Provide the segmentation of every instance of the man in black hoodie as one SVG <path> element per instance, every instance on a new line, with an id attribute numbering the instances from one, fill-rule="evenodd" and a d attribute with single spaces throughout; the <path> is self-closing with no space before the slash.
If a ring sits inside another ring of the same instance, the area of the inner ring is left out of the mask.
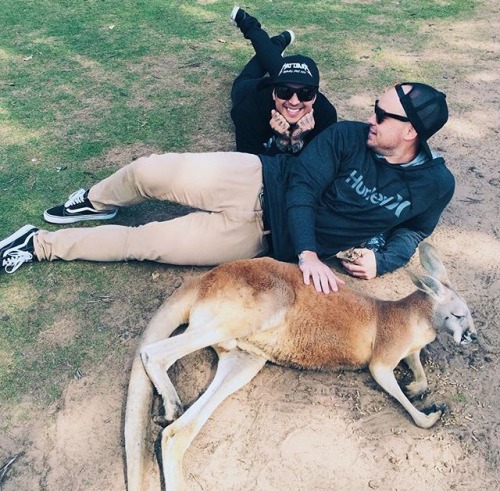
<path id="1" fill-rule="evenodd" d="M 260 23 L 241 8 L 235 6 L 231 15 L 233 22 L 239 27 L 245 38 L 251 41 L 256 55 L 249 61 L 233 84 L 231 94 L 232 105 L 231 114 L 235 129 L 237 151 L 263 155 L 275 155 L 281 153 L 299 154 L 305 145 L 327 127 L 337 122 L 336 109 L 319 90 L 319 72 L 315 62 L 309 57 L 298 55 L 283 57 L 283 51 L 293 43 L 295 37 L 293 31 L 288 30 L 272 38 L 262 29 Z"/>
<path id="2" fill-rule="evenodd" d="M 317 291 L 337 290 L 339 279 L 323 261 L 346 248 L 357 247 L 359 256 L 353 263 L 341 262 L 346 271 L 355 277 L 369 279 L 393 270 L 405 264 L 414 253 L 419 242 L 431 234 L 454 191 L 454 179 L 443 158 L 430 151 L 427 140 L 445 124 L 448 118 L 446 96 L 429 85 L 418 83 L 402 83 L 388 90 L 375 104 L 373 114 L 366 123 L 342 122 L 329 127 L 311 142 L 297 158 L 291 155 L 259 156 L 242 153 L 167 154 L 138 159 L 87 190 L 82 189 L 72 194 L 66 203 L 44 211 L 44 219 L 51 223 L 64 224 L 87 220 L 106 220 L 114 217 L 119 207 L 133 205 L 152 198 L 189 205 L 199 210 L 179 218 L 149 223 L 139 227 L 111 225 L 89 228 L 74 228 L 51 232 L 27 225 L 0 242 L 0 268 L 11 274 L 26 262 L 58 259 L 69 260 L 81 259 L 97 261 L 149 260 L 172 264 L 213 265 L 241 258 L 251 258 L 268 253 L 277 259 L 287 261 L 298 260 L 306 285 L 312 281 Z M 374 238 L 380 239 L 375 247 L 362 247 Z"/>

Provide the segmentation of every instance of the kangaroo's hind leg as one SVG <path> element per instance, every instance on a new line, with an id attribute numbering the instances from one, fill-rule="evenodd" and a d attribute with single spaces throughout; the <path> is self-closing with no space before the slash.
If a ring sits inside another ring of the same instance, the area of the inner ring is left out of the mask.
<path id="1" fill-rule="evenodd" d="M 151 381 L 162 398 L 164 406 L 166 419 L 172 421 L 181 415 L 183 411 L 176 390 L 167 373 L 168 368 L 177 360 L 200 349 L 225 341 L 230 337 L 223 332 L 214 328 L 219 322 L 215 319 L 205 325 L 195 327 L 189 326 L 184 333 L 142 347 L 140 353 L 144 367 Z"/>
<path id="2" fill-rule="evenodd" d="M 161 443 L 162 453 L 162 459 L 165 487 L 168 491 L 184 489 L 183 466 L 183 456 L 193 440 L 216 408 L 230 395 L 248 383 L 262 368 L 268 360 L 257 355 L 247 353 L 236 348 L 229 351 L 216 349 L 219 359 L 216 373 L 212 382 L 204 393 L 179 419 L 163 430 Z"/>

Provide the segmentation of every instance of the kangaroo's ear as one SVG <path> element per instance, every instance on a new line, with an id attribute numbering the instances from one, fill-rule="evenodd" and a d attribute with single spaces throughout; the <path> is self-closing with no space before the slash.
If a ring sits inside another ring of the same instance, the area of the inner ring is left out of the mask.
<path id="1" fill-rule="evenodd" d="M 418 249 L 419 249 L 420 262 L 426 271 L 435 278 L 436 278 L 442 283 L 448 286 L 452 286 L 448 276 L 446 269 L 437 252 L 435 248 L 430 244 L 426 242 L 421 242 Z"/>
<path id="2" fill-rule="evenodd" d="M 445 287 L 439 280 L 432 276 L 418 274 L 407 271 L 410 277 L 417 288 L 434 298 L 435 300 L 439 301 L 445 298 L 446 291 Z"/>

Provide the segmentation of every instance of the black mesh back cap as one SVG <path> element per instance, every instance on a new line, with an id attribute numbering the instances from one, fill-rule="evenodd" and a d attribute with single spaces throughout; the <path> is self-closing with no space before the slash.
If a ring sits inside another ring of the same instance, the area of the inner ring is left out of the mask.
<path id="1" fill-rule="evenodd" d="M 399 99 L 406 114 L 419 136 L 422 149 L 432 158 L 432 154 L 427 143 L 427 139 L 433 135 L 444 126 L 448 119 L 448 109 L 446 101 L 446 95 L 430 86 L 422 83 L 404 82 L 395 86 Z M 412 88 L 405 94 L 402 86 L 408 86 Z"/>

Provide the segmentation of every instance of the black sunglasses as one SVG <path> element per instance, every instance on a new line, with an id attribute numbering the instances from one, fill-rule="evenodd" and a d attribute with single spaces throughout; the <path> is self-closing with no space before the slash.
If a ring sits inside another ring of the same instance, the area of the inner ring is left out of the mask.
<path id="1" fill-rule="evenodd" d="M 315 87 L 311 87 L 295 88 L 289 86 L 283 85 L 279 85 L 275 87 L 275 94 L 277 98 L 284 100 L 288 100 L 292 98 L 295 93 L 300 102 L 307 102 L 312 100 L 316 96 L 317 90 Z"/>
<path id="2" fill-rule="evenodd" d="M 406 117 L 399 115 L 387 112 L 378 106 L 379 100 L 375 101 L 374 109 L 376 117 L 377 124 L 381 124 L 385 119 L 386 118 L 391 118 L 404 122 L 410 122 L 410 120 Z"/>

